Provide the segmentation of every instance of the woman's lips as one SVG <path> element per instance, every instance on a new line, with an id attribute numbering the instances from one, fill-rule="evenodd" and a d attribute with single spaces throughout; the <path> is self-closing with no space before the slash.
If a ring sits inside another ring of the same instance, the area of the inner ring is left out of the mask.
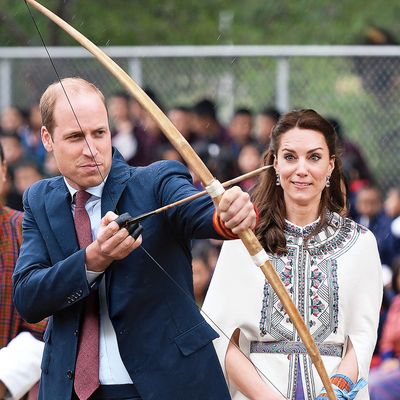
<path id="1" fill-rule="evenodd" d="M 296 187 L 303 188 L 311 186 L 311 183 L 303 182 L 292 182 Z"/>

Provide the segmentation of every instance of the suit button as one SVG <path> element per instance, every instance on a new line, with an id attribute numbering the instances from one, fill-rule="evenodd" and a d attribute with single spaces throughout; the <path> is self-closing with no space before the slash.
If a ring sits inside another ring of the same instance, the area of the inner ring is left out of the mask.
<path id="1" fill-rule="evenodd" d="M 67 378 L 71 380 L 73 379 L 74 375 L 73 371 L 69 370 L 68 370 L 66 374 Z"/>
<path id="2" fill-rule="evenodd" d="M 79 332 L 77 328 L 74 332 L 74 335 L 77 336 L 78 336 Z"/>

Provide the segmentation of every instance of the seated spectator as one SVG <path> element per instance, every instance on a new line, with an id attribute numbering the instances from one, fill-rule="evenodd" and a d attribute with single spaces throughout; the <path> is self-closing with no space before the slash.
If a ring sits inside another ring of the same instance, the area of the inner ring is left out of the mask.
<path id="1" fill-rule="evenodd" d="M 367 163 L 360 148 L 356 144 L 346 137 L 345 137 L 341 123 L 337 118 L 328 118 L 328 120 L 334 128 L 338 136 L 339 144 L 342 154 L 341 156 L 344 174 L 349 187 L 348 196 L 350 205 L 349 212 L 351 218 L 356 220 L 357 214 L 355 206 L 355 200 L 358 191 L 364 186 L 373 184 L 373 178 Z"/>
<path id="2" fill-rule="evenodd" d="M 22 160 L 18 164 L 14 166 L 14 172 L 13 170 L 14 178 L 14 185 L 17 192 L 19 194 L 22 196 L 26 189 L 27 189 L 34 183 L 44 178 L 44 177 L 38 165 L 34 162 L 30 160 Z"/>
<path id="3" fill-rule="evenodd" d="M 23 112 L 18 107 L 14 106 L 10 106 L 3 109 L 1 113 L 0 120 L 0 127 L 3 132 L 7 134 L 16 134 L 22 138 L 25 132 L 28 128 L 27 124 L 25 120 Z"/>
<path id="4" fill-rule="evenodd" d="M 135 166 L 147 165 L 151 160 L 149 156 L 149 153 L 145 146 L 145 134 L 142 129 L 130 116 L 129 108 L 130 96 L 122 91 L 114 94 L 107 100 L 107 104 L 110 117 L 112 140 L 113 146 L 117 148 L 128 163 Z"/>
<path id="5" fill-rule="evenodd" d="M 263 152 L 269 148 L 269 143 L 272 129 L 279 119 L 281 114 L 278 110 L 272 107 L 267 107 L 256 115 L 255 124 L 255 135 L 256 139 L 260 145 Z"/>
<path id="6" fill-rule="evenodd" d="M 15 165 L 26 157 L 20 136 L 14 133 L 5 133 L 3 132 L 0 136 L 0 142 L 3 148 L 4 154 L 4 159 L 7 163 L 8 168 L 12 170 Z"/>
<path id="7" fill-rule="evenodd" d="M 387 215 L 394 220 L 396 218 L 400 215 L 400 187 L 394 187 L 390 188 L 387 194 L 384 204 L 384 208 Z"/>
<path id="8" fill-rule="evenodd" d="M 194 149 L 213 175 L 218 178 L 219 182 L 223 182 L 232 179 L 238 175 L 237 160 L 234 158 L 230 147 L 226 146 L 221 146 L 214 143 L 198 142 L 193 145 Z M 194 183 L 198 188 L 202 187 L 199 179 L 193 171 L 191 171 Z"/>
<path id="9" fill-rule="evenodd" d="M 384 324 L 382 336 L 380 340 L 380 348 L 381 364 L 377 367 L 371 370 L 369 378 L 369 390 L 371 400 L 400 400 L 400 259 L 396 259 L 393 268 L 392 288 L 396 294 L 390 306 L 386 320 Z"/>
<path id="10" fill-rule="evenodd" d="M 380 190 L 374 186 L 370 185 L 362 188 L 358 191 L 356 199 L 356 210 L 358 215 L 354 220 L 372 231 L 376 238 L 382 263 L 384 266 L 384 283 L 391 279 L 391 272 L 389 267 L 392 263 L 394 257 L 393 240 L 391 232 L 391 218 L 385 214 Z M 389 274 L 387 279 L 385 281 L 385 273 Z"/>
<path id="11" fill-rule="evenodd" d="M 393 239 L 393 247 L 396 258 L 400 256 L 400 187 L 395 187 L 390 189 L 387 195 L 385 202 L 385 208 L 386 212 L 392 219 L 391 228 L 391 232 Z"/>
<path id="12" fill-rule="evenodd" d="M 237 108 L 234 113 L 229 124 L 228 129 L 229 134 L 233 140 L 233 152 L 236 157 L 242 148 L 246 145 L 254 141 L 252 136 L 253 124 L 253 117 L 252 113 L 249 109 L 243 108 Z"/>
<path id="13" fill-rule="evenodd" d="M 196 136 L 196 144 L 199 143 L 216 144 L 220 146 L 232 146 L 232 139 L 224 126 L 218 121 L 215 103 L 208 99 L 203 99 L 195 104 L 192 109 L 193 117 L 193 121 L 192 128 Z"/>
<path id="14" fill-rule="evenodd" d="M 193 247 L 192 255 L 193 255 L 192 265 L 193 275 L 193 283 L 194 295 L 196 303 L 200 308 L 203 303 L 212 275 L 212 270 L 208 262 L 209 255 L 208 254 L 210 246 L 209 242 L 205 240 L 198 240 Z"/>
<path id="15" fill-rule="evenodd" d="M 251 143 L 244 146 L 240 151 L 238 159 L 239 175 L 245 174 L 254 170 L 260 167 L 262 163 L 262 159 L 260 150 L 258 144 Z M 237 184 L 245 191 L 250 191 L 256 183 L 258 181 L 258 177 L 253 177 L 242 181 Z"/>
<path id="16" fill-rule="evenodd" d="M 157 148 L 156 156 L 157 160 L 174 160 L 179 161 L 183 163 L 185 163 L 180 154 L 170 143 L 169 143 L 162 145 Z"/>
<path id="17" fill-rule="evenodd" d="M 0 399 L 15 400 L 21 399 L 33 387 L 40 377 L 40 365 L 44 344 L 40 341 L 46 322 L 35 324 L 26 323 L 18 314 L 12 300 L 12 275 L 22 240 L 22 213 L 0 204 L 0 210 L 0 266 L 0 313 L 1 317 L 0 322 Z M 6 170 L 7 168 L 2 148 L 0 144 L 0 193 L 7 180 Z M 29 399 L 37 398 L 37 387 L 35 387 L 36 397 L 29 397 Z"/>
<path id="18" fill-rule="evenodd" d="M 148 164 L 152 162 L 157 161 L 157 157 L 160 148 L 170 143 L 163 133 L 158 123 L 148 111 L 142 107 L 140 114 L 140 118 L 139 125 L 141 132 L 143 132 L 143 148 L 142 152 L 146 157 L 146 163 Z M 154 91 L 150 88 L 146 88 L 145 91 L 151 100 L 163 111 L 163 106 L 160 100 Z"/>
<path id="19" fill-rule="evenodd" d="M 4 152 L 4 161 L 7 165 L 7 170 L 8 178 L 4 185 L 3 184 L 2 194 L 5 205 L 19 211 L 23 211 L 22 202 L 22 193 L 18 193 L 14 184 L 14 169 L 17 164 L 24 161 L 26 158 L 23 147 L 21 138 L 17 134 L 14 133 L 10 134 L 4 134 L 0 135 L 0 143 Z"/>
<path id="20" fill-rule="evenodd" d="M 28 128 L 22 133 L 20 135 L 26 156 L 35 161 L 40 168 L 43 168 L 44 163 L 46 155 L 46 151 L 41 140 L 41 133 L 40 135 L 42 125 L 41 116 L 38 104 L 34 104 L 29 110 L 28 121 Z"/>
<path id="21" fill-rule="evenodd" d="M 174 125 L 189 143 L 193 143 L 195 139 L 195 135 L 192 129 L 192 113 L 189 107 L 183 106 L 176 106 L 168 111 L 168 117 Z"/>

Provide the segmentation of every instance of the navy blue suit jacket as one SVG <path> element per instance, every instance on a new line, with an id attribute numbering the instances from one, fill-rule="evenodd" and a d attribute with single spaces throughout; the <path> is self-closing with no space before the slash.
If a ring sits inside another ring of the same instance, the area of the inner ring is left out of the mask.
<path id="1" fill-rule="evenodd" d="M 143 246 L 171 277 L 170 279 L 140 247 L 124 259 L 113 263 L 105 272 L 106 291 L 109 315 L 115 330 L 122 359 L 133 381 L 144 400 L 231 399 L 211 341 L 218 335 L 202 318 L 192 298 L 193 291 L 190 246 L 192 238 L 219 237 L 212 225 L 213 205 L 207 195 L 199 199 L 143 221 Z M 33 323 L 51 316 L 45 336 L 45 349 L 42 364 L 40 399 L 57 400 L 69 399 L 73 389 L 73 380 L 83 300 L 92 290 L 86 279 L 84 250 L 79 249 L 72 216 L 70 195 L 62 177 L 57 177 L 35 183 L 24 195 L 25 215 L 23 225 L 24 240 L 13 278 L 15 303 L 23 318 Z M 102 216 L 111 209 L 119 214 L 127 212 L 134 216 L 176 201 L 195 192 L 187 169 L 178 162 L 161 161 L 146 167 L 130 168 L 114 149 L 112 167 L 102 195 Z"/>

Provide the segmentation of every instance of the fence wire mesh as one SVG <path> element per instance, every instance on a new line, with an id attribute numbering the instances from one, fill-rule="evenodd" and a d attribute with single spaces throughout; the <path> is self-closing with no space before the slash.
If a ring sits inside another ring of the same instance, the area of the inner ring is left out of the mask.
<path id="1" fill-rule="evenodd" d="M 381 57 L 357 56 L 286 56 L 282 58 L 270 56 L 236 56 L 180 57 L 172 54 L 168 57 L 153 56 L 136 59 L 138 77 L 133 76 L 143 88 L 150 88 L 156 92 L 165 111 L 178 104 L 191 105 L 201 98 L 208 97 L 216 102 L 221 122 L 227 122 L 236 107 L 248 107 L 256 113 L 267 106 L 279 106 L 282 111 L 297 108 L 313 108 L 323 115 L 335 118 L 341 123 L 343 134 L 359 146 L 368 163 L 377 184 L 384 190 L 399 184 L 400 120 L 400 56 Z M 25 48 L 26 58 L 0 57 L 0 62 L 11 64 L 9 76 L 3 77 L 0 83 L 9 87 L 8 99 L 0 98 L 0 104 L 10 103 L 25 108 L 36 102 L 47 85 L 57 79 L 48 58 L 30 58 L 30 48 Z M 117 81 L 95 60 L 89 56 L 85 58 L 58 58 L 53 60 L 60 76 L 80 76 L 94 82 L 108 96 L 121 89 Z M 277 85 L 280 79 L 279 61 L 286 60 L 288 67 L 287 81 L 282 85 Z M 121 57 L 114 60 L 126 70 L 130 70 L 131 57 Z M 0 88 L 3 98 L 5 91 Z"/>

